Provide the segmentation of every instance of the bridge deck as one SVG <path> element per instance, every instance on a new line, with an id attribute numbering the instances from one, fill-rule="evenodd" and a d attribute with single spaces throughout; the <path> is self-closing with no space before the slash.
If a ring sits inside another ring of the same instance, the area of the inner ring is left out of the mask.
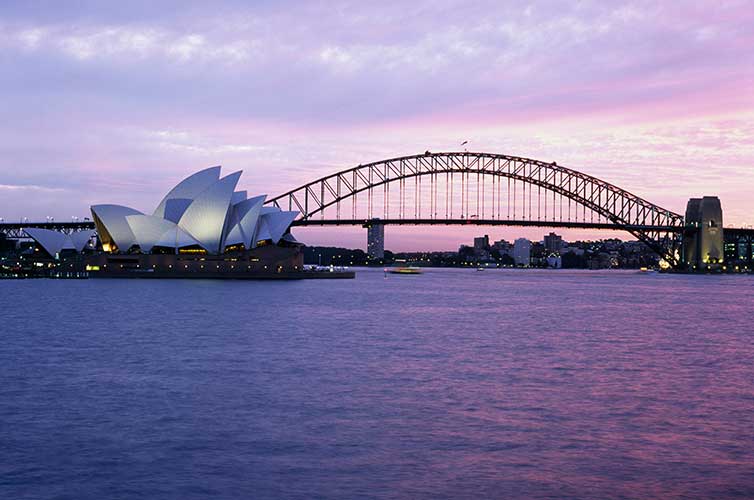
<path id="1" fill-rule="evenodd" d="M 630 225 L 623 225 L 611 223 L 603 223 L 533 220 L 512 220 L 467 218 L 459 219 L 351 219 L 319 219 L 315 217 L 310 219 L 294 221 L 292 225 L 300 227 L 305 226 L 338 226 L 347 225 L 366 226 L 377 223 L 384 225 L 464 225 L 487 226 L 513 226 L 586 229 L 611 230 L 642 230 L 651 231 L 682 232 L 684 227 L 670 226 Z"/>
<path id="2" fill-rule="evenodd" d="M 24 228 L 38 228 L 59 231 L 66 233 L 83 230 L 94 230 L 95 226 L 93 221 L 61 222 L 4 222 L 0 223 L 0 236 L 11 239 L 29 238 L 23 231 Z"/>
<path id="3" fill-rule="evenodd" d="M 576 222 L 560 221 L 481 219 L 476 218 L 452 219 L 321 219 L 313 218 L 294 221 L 292 225 L 296 227 L 315 226 L 365 226 L 378 222 L 384 225 L 463 225 L 486 226 L 510 226 L 609 230 L 637 230 L 674 232 L 679 233 L 683 231 L 683 227 L 671 226 L 622 225 L 609 223 Z M 24 238 L 28 237 L 23 233 L 23 228 L 30 227 L 48 229 L 69 232 L 96 228 L 91 220 L 80 222 L 37 222 L 15 223 L 4 222 L 0 223 L 0 235 L 13 239 Z M 723 229 L 731 235 L 754 237 L 754 228 L 746 228 L 728 227 Z"/>

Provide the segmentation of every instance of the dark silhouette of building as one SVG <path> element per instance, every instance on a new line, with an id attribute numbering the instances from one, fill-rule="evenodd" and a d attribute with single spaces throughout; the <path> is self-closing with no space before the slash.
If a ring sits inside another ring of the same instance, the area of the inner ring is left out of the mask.
<path id="1" fill-rule="evenodd" d="M 559 254 L 563 246 L 563 240 L 561 236 L 552 232 L 544 237 L 544 242 L 545 250 L 548 255 L 553 254 Z"/>
<path id="2" fill-rule="evenodd" d="M 484 237 L 475 237 L 474 240 L 474 249 L 477 251 L 484 250 L 488 250 L 489 248 L 489 236 L 487 235 L 482 236 Z"/>

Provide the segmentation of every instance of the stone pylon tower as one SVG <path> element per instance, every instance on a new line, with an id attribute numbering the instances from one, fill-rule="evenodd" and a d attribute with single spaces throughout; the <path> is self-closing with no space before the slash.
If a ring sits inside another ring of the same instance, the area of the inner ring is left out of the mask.
<path id="1" fill-rule="evenodd" d="M 706 196 L 702 198 L 693 198 L 688 201 L 685 217 L 685 226 L 683 242 L 683 252 L 684 262 L 689 270 L 703 271 L 721 268 L 724 261 L 723 215 L 719 197 Z"/>

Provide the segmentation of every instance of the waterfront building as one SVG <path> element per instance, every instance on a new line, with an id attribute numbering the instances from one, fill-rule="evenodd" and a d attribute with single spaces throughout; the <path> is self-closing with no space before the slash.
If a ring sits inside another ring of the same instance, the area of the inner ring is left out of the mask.
<path id="1" fill-rule="evenodd" d="M 549 235 L 544 235 L 544 242 L 545 250 L 548 255 L 558 255 L 563 247 L 563 240 L 561 236 L 554 233 L 555 232 L 550 232 Z"/>
<path id="2" fill-rule="evenodd" d="M 276 206 L 265 206 L 266 195 L 248 197 L 246 191 L 237 191 L 236 187 L 241 174 L 240 170 L 220 178 L 221 166 L 205 169 L 190 176 L 171 189 L 150 215 L 131 208 L 109 204 L 93 205 L 91 211 L 103 252 L 86 258 L 87 269 L 100 275 L 117 276 L 127 275 L 145 277 L 211 275 L 234 277 L 264 277 L 270 274 L 283 276 L 303 270 L 303 257 L 301 246 L 290 233 L 290 226 L 299 212 L 282 210 Z"/>
<path id="3" fill-rule="evenodd" d="M 492 247 L 499 251 L 506 251 L 510 250 L 512 245 L 507 241 L 503 239 L 502 239 L 493 243 Z"/>
<path id="4" fill-rule="evenodd" d="M 474 247 L 475 251 L 485 251 L 489 249 L 489 235 L 485 235 L 481 237 L 474 237 Z"/>
<path id="5" fill-rule="evenodd" d="M 588 268 L 594 270 L 605 269 L 609 269 L 611 266 L 611 258 L 609 253 L 605 252 L 599 252 L 590 255 L 587 260 Z"/>
<path id="6" fill-rule="evenodd" d="M 120 253 L 195 254 L 218 255 L 242 249 L 249 250 L 265 244 L 279 244 L 281 240 L 294 241 L 289 232 L 290 225 L 299 213 L 295 211 L 282 211 L 278 207 L 264 206 L 266 195 L 248 198 L 246 191 L 234 191 L 242 172 L 235 172 L 220 179 L 220 166 L 206 169 L 191 175 L 176 186 L 164 197 L 152 214 L 145 214 L 132 208 L 109 204 L 91 206 L 92 215 L 104 252 L 113 254 Z"/>
<path id="7" fill-rule="evenodd" d="M 523 267 L 529 267 L 531 260 L 530 251 L 531 253 L 531 243 L 528 239 L 524 238 L 516 239 L 514 243 L 513 254 L 514 261 L 516 266 Z"/>
<path id="8" fill-rule="evenodd" d="M 549 268 L 558 269 L 562 268 L 562 257 L 559 255 L 550 254 L 546 259 L 547 265 Z"/>
<path id="9" fill-rule="evenodd" d="M 585 250 L 583 248 L 576 246 L 566 246 L 568 247 L 563 247 L 561 250 L 561 254 L 572 253 L 576 255 L 580 256 L 584 255 Z"/>
<path id="10" fill-rule="evenodd" d="M 373 219 L 367 225 L 367 253 L 370 260 L 384 260 L 384 225 L 379 223 L 379 219 Z"/>

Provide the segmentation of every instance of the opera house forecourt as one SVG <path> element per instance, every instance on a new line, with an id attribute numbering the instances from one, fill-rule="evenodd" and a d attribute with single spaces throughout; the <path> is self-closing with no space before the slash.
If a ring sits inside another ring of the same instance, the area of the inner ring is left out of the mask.
<path id="1" fill-rule="evenodd" d="M 273 206 L 264 206 L 266 195 L 248 197 L 246 191 L 235 191 L 242 171 L 221 177 L 221 167 L 217 166 L 200 171 L 190 176 L 171 189 L 150 215 L 125 206 L 105 204 L 90 206 L 99 242 L 96 251 L 82 257 L 82 261 L 90 277 L 186 278 L 229 278 L 278 279 L 354 277 L 352 272 L 316 272 L 304 269 L 302 246 L 291 234 L 290 226 L 299 212 L 282 210 Z M 56 249 L 69 248 L 80 252 L 86 242 L 80 241 L 90 235 L 67 241 L 68 235 L 54 236 Z M 42 239 L 50 239 L 51 235 L 26 232 L 46 248 Z"/>

